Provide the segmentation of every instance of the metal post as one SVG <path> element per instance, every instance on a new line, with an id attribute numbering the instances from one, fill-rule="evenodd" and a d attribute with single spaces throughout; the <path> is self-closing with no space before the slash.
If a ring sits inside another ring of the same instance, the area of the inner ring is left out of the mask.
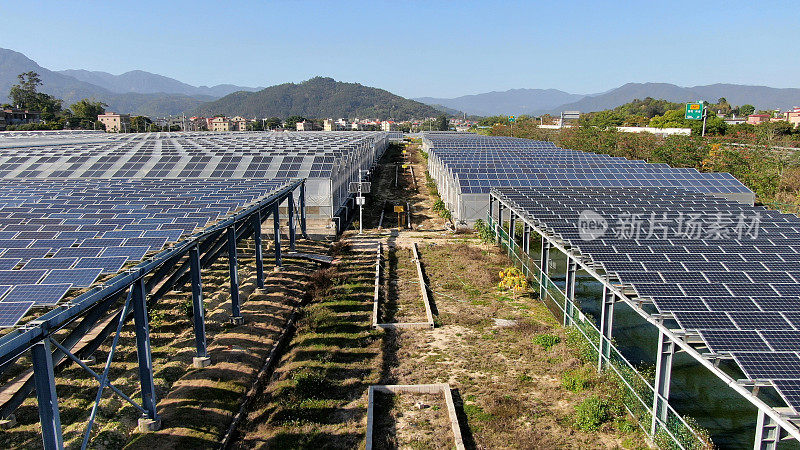
<path id="1" fill-rule="evenodd" d="M 260 211 L 256 211 L 252 219 L 251 225 L 253 229 L 254 237 L 255 256 L 256 268 L 257 287 L 260 289 L 264 288 L 263 256 L 262 237 L 261 227 L 262 223 Z"/>
<path id="2" fill-rule="evenodd" d="M 672 360 L 674 353 L 674 342 L 669 339 L 663 332 L 659 333 L 658 351 L 655 372 L 654 396 L 652 416 L 651 436 L 655 435 L 658 428 L 658 422 L 666 423 L 667 415 L 667 407 L 669 396 Z"/>
<path id="3" fill-rule="evenodd" d="M 546 279 L 549 270 L 548 266 L 549 260 L 550 243 L 543 235 L 542 240 L 540 266 L 541 270 L 540 279 L 540 298 L 544 301 L 547 296 L 547 286 L 548 282 Z"/>
<path id="4" fill-rule="evenodd" d="M 274 224 L 274 236 L 275 258 L 275 264 L 276 268 L 282 267 L 281 252 L 280 242 L 281 242 L 280 234 L 279 211 L 279 203 L 275 202 L 273 214 Z"/>
<path id="5" fill-rule="evenodd" d="M 153 376 L 153 369 L 149 333 L 149 328 L 146 297 L 145 279 L 141 278 L 133 284 L 132 301 L 134 309 L 134 325 L 137 343 L 137 352 L 140 384 L 142 397 L 142 407 L 147 413 L 140 422 L 140 428 L 145 427 L 150 430 L 157 430 L 160 426 L 160 421 L 156 409 L 156 400 Z"/>
<path id="6" fill-rule="evenodd" d="M 503 204 L 499 202 L 498 203 L 498 219 L 495 226 L 496 226 L 497 241 L 498 245 L 500 245 L 502 241 L 500 230 L 502 230 L 503 210 Z"/>
<path id="7" fill-rule="evenodd" d="M 564 326 L 568 326 L 572 324 L 572 318 L 574 311 L 575 289 L 576 281 L 577 263 L 574 259 L 567 256 L 567 265 L 565 289 L 564 318 Z"/>
<path id="8" fill-rule="evenodd" d="M 296 232 L 294 208 L 294 200 L 293 195 L 291 192 L 287 198 L 287 210 L 289 233 L 289 247 L 290 251 L 295 251 Z"/>
<path id="9" fill-rule="evenodd" d="M 37 399 L 40 418 L 43 445 L 45 449 L 63 449 L 63 440 L 54 375 L 54 369 L 49 339 L 44 340 L 32 346 L 32 359 Z"/>
<path id="10" fill-rule="evenodd" d="M 759 409 L 756 430 L 756 434 L 754 444 L 754 450 L 776 450 L 781 437 L 781 428 L 774 420 Z"/>
<path id="11" fill-rule="evenodd" d="M 488 213 L 487 217 L 492 218 L 493 218 L 494 200 L 493 196 L 490 195 L 489 202 L 489 206 Z"/>
<path id="12" fill-rule="evenodd" d="M 527 223 L 523 223 L 523 251 L 525 254 L 529 254 L 530 250 L 530 239 L 531 231 L 530 227 Z"/>
<path id="13" fill-rule="evenodd" d="M 509 246 L 512 250 L 516 243 L 515 240 L 515 228 L 516 222 L 515 217 L 515 213 L 513 209 L 509 209 Z"/>
<path id="14" fill-rule="evenodd" d="M 300 224 L 302 236 L 308 240 L 306 222 L 305 194 L 305 179 L 301 182 L 300 189 L 299 205 L 300 213 Z"/>
<path id="15" fill-rule="evenodd" d="M 193 362 L 194 366 L 203 365 L 208 358 L 206 342 L 204 307 L 202 292 L 201 269 L 199 250 L 198 246 L 193 246 L 189 251 L 190 269 L 192 293 L 193 317 L 193 321 L 195 336 L 196 351 L 197 355 Z"/>
<path id="16" fill-rule="evenodd" d="M 237 246 L 236 237 L 236 231 L 234 226 L 230 226 L 227 231 L 228 239 L 228 255 L 229 263 L 230 285 L 231 307 L 231 323 L 238 324 L 242 323 L 240 307 L 238 268 Z"/>
<path id="17" fill-rule="evenodd" d="M 606 362 L 610 359 L 611 342 L 613 326 L 613 322 L 615 295 L 609 291 L 608 287 L 604 284 L 601 302 L 600 333 L 600 350 L 598 358 L 598 371 L 602 371 Z"/>

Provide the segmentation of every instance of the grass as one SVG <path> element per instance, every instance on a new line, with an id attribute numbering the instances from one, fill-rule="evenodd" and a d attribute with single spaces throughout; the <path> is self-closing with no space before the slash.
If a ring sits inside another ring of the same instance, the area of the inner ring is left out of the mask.
<path id="1" fill-rule="evenodd" d="M 371 329 L 371 308 L 374 272 L 374 255 L 353 252 L 345 246 L 337 246 L 337 255 L 342 261 L 337 267 L 313 274 L 310 289 L 314 294 L 311 306 L 306 309 L 296 332 L 269 385 L 256 398 L 234 447 L 241 448 L 264 447 L 273 448 L 353 448 L 363 441 L 364 431 L 361 423 L 366 411 L 366 398 L 367 386 L 378 381 L 381 357 L 380 333 Z"/>

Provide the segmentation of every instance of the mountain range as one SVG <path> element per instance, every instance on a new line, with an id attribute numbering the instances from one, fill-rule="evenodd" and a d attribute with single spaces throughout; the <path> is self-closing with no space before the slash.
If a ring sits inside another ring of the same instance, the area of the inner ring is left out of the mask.
<path id="1" fill-rule="evenodd" d="M 106 72 L 77 69 L 54 71 L 43 67 L 21 53 L 0 48 L 0 103 L 4 103 L 11 86 L 18 82 L 17 75 L 29 71 L 37 71 L 43 82 L 42 91 L 63 99 L 65 107 L 84 98 L 106 102 L 110 111 L 155 117 L 185 114 L 220 114 L 264 117 L 298 115 L 314 118 L 337 117 L 361 117 L 405 119 L 429 117 L 444 113 L 459 116 L 462 112 L 472 115 L 526 114 L 535 115 L 572 110 L 590 112 L 611 109 L 634 100 L 649 97 L 676 102 L 699 100 L 715 101 L 723 96 L 733 105 L 752 104 L 758 109 L 786 109 L 800 104 L 800 89 L 730 84 L 716 84 L 688 87 L 665 83 L 629 83 L 602 93 L 583 95 L 552 89 L 515 89 L 449 98 L 424 97 L 415 99 L 407 99 L 381 89 L 319 77 L 300 83 L 286 83 L 266 88 L 224 84 L 213 86 L 194 86 L 169 77 L 138 70 L 115 75 Z"/>
<path id="2" fill-rule="evenodd" d="M 628 83 L 617 88 L 602 93 L 585 95 L 573 94 L 553 89 L 517 89 L 451 98 L 437 98 L 425 97 L 415 99 L 428 104 L 458 109 L 469 114 L 488 116 L 492 115 L 519 114 L 538 115 L 547 113 L 558 114 L 563 111 L 591 112 L 611 109 L 634 100 L 649 97 L 676 102 L 706 100 L 715 102 L 724 96 L 731 105 L 753 104 L 757 109 L 767 110 L 779 108 L 785 110 L 796 105 L 800 105 L 800 89 L 730 84 L 716 84 L 688 87 L 683 87 L 667 83 Z"/>

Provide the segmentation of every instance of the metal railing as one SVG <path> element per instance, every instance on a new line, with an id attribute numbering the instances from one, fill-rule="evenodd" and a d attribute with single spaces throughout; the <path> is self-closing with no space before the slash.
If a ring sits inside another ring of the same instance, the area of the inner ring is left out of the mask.
<path id="1" fill-rule="evenodd" d="M 690 450 L 709 448 L 711 444 L 710 439 L 701 435 L 679 414 L 667 403 L 665 420 L 655 416 L 655 433 L 652 429 L 655 388 L 652 382 L 643 376 L 617 349 L 613 341 L 604 337 L 592 318 L 582 313 L 578 305 L 567 297 L 564 291 L 559 288 L 547 274 L 542 273 L 540 266 L 521 249 L 521 244 L 511 239 L 505 229 L 497 224 L 493 217 L 488 216 L 487 223 L 494 239 L 507 254 L 510 260 L 531 280 L 541 287 L 540 292 L 545 294 L 541 299 L 550 311 L 557 317 L 567 318 L 567 310 L 571 311 L 570 317 L 564 322 L 581 337 L 592 360 L 599 360 L 604 374 L 609 377 L 620 387 L 623 406 L 637 421 L 640 428 L 659 448 Z M 601 339 L 605 339 L 609 354 L 600 356 Z M 572 308 L 566 308 L 569 302 Z"/>

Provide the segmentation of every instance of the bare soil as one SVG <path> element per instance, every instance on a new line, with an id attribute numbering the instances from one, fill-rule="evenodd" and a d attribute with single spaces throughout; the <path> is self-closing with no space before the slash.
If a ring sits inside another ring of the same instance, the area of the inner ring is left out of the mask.
<path id="1" fill-rule="evenodd" d="M 400 392 L 395 394 L 383 393 L 376 393 L 375 404 L 375 425 L 373 446 L 377 449 L 448 449 L 453 447 L 453 438 L 445 401 L 442 394 L 421 394 Z"/>

